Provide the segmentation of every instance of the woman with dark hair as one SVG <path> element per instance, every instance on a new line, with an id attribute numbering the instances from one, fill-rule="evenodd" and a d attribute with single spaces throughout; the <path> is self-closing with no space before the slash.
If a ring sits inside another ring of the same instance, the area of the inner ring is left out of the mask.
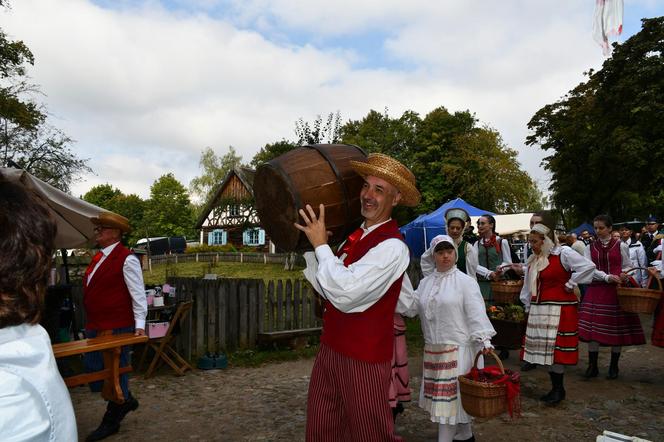
<path id="1" fill-rule="evenodd" d="M 491 303 L 493 299 L 491 288 L 491 280 L 496 281 L 502 278 L 503 268 L 512 264 L 511 251 L 508 241 L 495 234 L 496 223 L 495 218 L 491 215 L 485 214 L 480 216 L 477 223 L 479 239 L 474 246 L 478 255 L 477 278 L 483 297 L 486 303 Z"/>
<path id="2" fill-rule="evenodd" d="M 528 241 L 533 252 L 524 268 L 526 274 L 520 297 L 529 314 L 522 358 L 529 363 L 548 366 L 552 387 L 551 391 L 539 399 L 550 405 L 555 405 L 565 398 L 565 391 L 563 382 L 565 365 L 576 365 L 578 361 L 578 318 L 577 311 L 578 301 L 573 288 L 580 283 L 589 283 L 593 277 L 595 265 L 569 247 L 561 247 L 556 244 L 552 228 L 539 222 L 531 228 Z"/>
<path id="3" fill-rule="evenodd" d="M 76 423 L 69 393 L 57 369 L 48 333 L 38 324 L 50 267 L 56 231 L 56 226 L 48 211 L 36 197 L 17 184 L 5 181 L 0 174 L 0 440 L 38 440 L 77 441 Z"/>
<path id="4" fill-rule="evenodd" d="M 492 347 L 490 338 L 496 334 L 487 316 L 485 306 L 477 283 L 474 279 L 458 270 L 456 266 L 458 255 L 454 240 L 448 235 L 439 235 L 433 238 L 423 257 L 433 257 L 436 269 L 419 283 L 416 293 L 416 301 L 404 314 L 408 316 L 419 315 L 425 341 L 422 380 L 419 405 L 430 413 L 431 422 L 439 423 L 438 442 L 474 441 L 471 424 L 472 419 L 463 408 L 458 388 L 458 376 L 468 373 L 472 367 L 475 355 L 481 350 L 486 355 Z M 483 361 L 481 357 L 477 367 L 483 368 Z"/>
<path id="5" fill-rule="evenodd" d="M 611 360 L 607 379 L 616 379 L 619 371 L 618 364 L 622 346 L 645 344 L 645 337 L 637 314 L 624 312 L 620 307 L 617 297 L 617 285 L 628 278 L 625 271 L 631 267 L 628 245 L 612 237 L 611 233 L 613 224 L 610 215 L 597 215 L 592 222 L 598 238 L 586 247 L 585 257 L 593 262 L 597 268 L 594 273 L 592 283 L 588 286 L 579 309 L 579 338 L 588 344 L 589 364 L 585 374 L 586 378 L 598 377 L 598 354 L 600 345 L 611 346 Z"/>

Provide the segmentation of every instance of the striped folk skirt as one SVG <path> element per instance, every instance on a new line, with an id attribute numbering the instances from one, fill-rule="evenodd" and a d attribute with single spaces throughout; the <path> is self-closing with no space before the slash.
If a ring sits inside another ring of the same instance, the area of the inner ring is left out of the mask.
<path id="1" fill-rule="evenodd" d="M 638 314 L 623 312 L 618 303 L 616 286 L 612 284 L 596 283 L 590 285 L 587 289 L 579 309 L 579 336 L 581 340 L 586 342 L 595 341 L 602 345 L 609 346 L 619 346 L 640 345 L 645 343 L 645 338 Z"/>
<path id="2" fill-rule="evenodd" d="M 408 358 L 405 332 L 406 330 L 406 325 L 401 315 L 395 313 L 394 318 L 394 346 L 392 362 L 391 380 L 389 392 L 389 401 L 392 408 L 396 407 L 399 402 L 409 402 L 411 399 L 411 392 L 409 386 L 409 381 Z"/>
<path id="3" fill-rule="evenodd" d="M 576 365 L 578 361 L 578 318 L 577 305 L 533 304 L 530 309 L 522 357 L 527 362 L 543 365 L 561 364 L 566 365 Z"/>
<path id="4" fill-rule="evenodd" d="M 472 367 L 475 356 L 480 347 L 450 345 L 444 344 L 425 344 L 424 352 L 422 385 L 420 393 L 420 407 L 424 409 L 430 413 L 431 421 L 437 423 L 455 425 L 459 423 L 468 423 L 472 421 L 472 417 L 467 414 L 461 405 L 457 376 L 468 373 Z M 481 356 L 478 361 L 478 367 L 483 369 L 483 359 Z"/>

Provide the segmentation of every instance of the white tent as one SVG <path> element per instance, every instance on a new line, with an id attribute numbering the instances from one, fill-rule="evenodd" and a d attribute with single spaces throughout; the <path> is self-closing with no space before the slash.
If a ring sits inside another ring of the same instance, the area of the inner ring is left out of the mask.
<path id="1" fill-rule="evenodd" d="M 67 249 L 92 246 L 94 236 L 92 218 L 97 217 L 100 213 L 108 211 L 66 193 L 42 181 L 21 169 L 0 167 L 0 175 L 11 182 L 20 182 L 25 188 L 34 192 L 44 200 L 50 209 L 57 223 L 57 233 L 54 246 L 58 249 Z"/>
<path id="2" fill-rule="evenodd" d="M 496 231 L 499 235 L 504 236 L 515 234 L 526 234 L 530 231 L 530 227 L 529 223 L 533 213 L 517 213 L 519 214 L 494 215 L 496 222 Z M 475 225 L 480 216 L 471 216 L 472 225 Z"/>

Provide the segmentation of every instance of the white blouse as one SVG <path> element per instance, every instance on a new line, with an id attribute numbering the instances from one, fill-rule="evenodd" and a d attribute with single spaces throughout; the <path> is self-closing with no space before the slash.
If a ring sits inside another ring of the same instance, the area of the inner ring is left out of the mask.
<path id="1" fill-rule="evenodd" d="M 430 275 L 422 280 L 415 293 L 416 302 L 404 315 L 412 317 L 419 314 L 426 344 L 444 344 L 459 345 L 482 344 L 486 347 L 491 347 L 490 340 L 496 333 L 486 313 L 486 308 L 478 284 L 474 279 L 454 267 L 446 272 L 435 271 Z"/>
<path id="2" fill-rule="evenodd" d="M 551 250 L 550 255 L 560 255 L 560 260 L 561 264 L 565 270 L 572 273 L 570 279 L 564 284 L 568 289 L 572 289 L 579 284 L 588 284 L 592 282 L 596 267 L 592 261 L 580 255 L 575 251 L 568 247 L 556 247 Z M 531 300 L 531 295 L 530 284 L 528 276 L 528 266 L 523 267 L 525 276 L 523 285 L 520 294 L 520 299 L 523 304 L 526 311 L 529 311 Z"/>

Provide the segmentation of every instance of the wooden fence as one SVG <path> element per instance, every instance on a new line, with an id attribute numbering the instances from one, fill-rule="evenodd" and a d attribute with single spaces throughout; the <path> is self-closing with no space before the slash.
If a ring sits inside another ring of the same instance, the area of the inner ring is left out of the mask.
<path id="1" fill-rule="evenodd" d="M 222 262 L 237 262 L 271 264 L 284 264 L 289 257 L 288 253 L 270 253 L 240 252 L 207 252 L 205 253 L 192 253 L 161 255 L 153 256 L 149 258 L 150 265 L 169 264 L 174 264 L 188 262 L 209 262 L 213 263 Z"/>
<path id="2" fill-rule="evenodd" d="M 175 287 L 178 301 L 193 299 L 194 304 L 189 317 L 184 323 L 176 339 L 176 349 L 187 359 L 195 358 L 209 352 L 225 352 L 256 347 L 258 333 L 264 332 L 320 327 L 322 323 L 315 315 L 315 303 L 314 294 L 308 283 L 302 280 L 279 280 L 266 282 L 258 279 L 229 279 L 205 280 L 198 278 L 184 278 L 172 277 L 167 280 L 170 285 Z M 73 286 L 72 295 L 76 308 L 76 323 L 81 329 L 85 322 L 81 286 Z"/>

